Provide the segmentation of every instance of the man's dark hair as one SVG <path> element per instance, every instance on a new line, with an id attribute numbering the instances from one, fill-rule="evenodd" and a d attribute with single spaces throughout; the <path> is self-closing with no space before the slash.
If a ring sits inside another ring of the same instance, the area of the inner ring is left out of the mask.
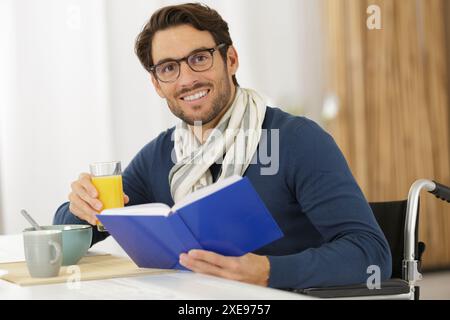
<path id="1" fill-rule="evenodd" d="M 228 25 L 216 11 L 203 4 L 197 3 L 185 3 L 187 4 L 176 5 L 164 7 L 155 12 L 136 39 L 135 47 L 135 51 L 141 63 L 147 71 L 151 72 L 150 68 L 154 63 L 152 55 L 152 44 L 153 38 L 156 32 L 165 30 L 173 27 L 187 24 L 200 31 L 207 31 L 211 33 L 217 45 L 224 43 L 228 45 L 219 51 L 226 64 L 227 50 L 233 43 L 229 33 Z M 233 83 L 238 86 L 237 78 L 233 75 Z"/>

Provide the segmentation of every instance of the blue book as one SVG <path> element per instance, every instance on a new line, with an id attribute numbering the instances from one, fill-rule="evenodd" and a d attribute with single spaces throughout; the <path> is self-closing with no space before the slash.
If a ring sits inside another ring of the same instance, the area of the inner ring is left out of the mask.
<path id="1" fill-rule="evenodd" d="M 164 204 L 146 204 L 102 211 L 98 218 L 112 236 L 139 267 L 144 268 L 176 269 L 185 270 L 179 263 L 179 255 L 194 249 L 201 249 L 211 251 L 227 256 L 241 256 L 254 251 L 284 236 L 277 224 L 248 179 L 237 176 L 233 176 L 190 194 L 171 208 Z"/>

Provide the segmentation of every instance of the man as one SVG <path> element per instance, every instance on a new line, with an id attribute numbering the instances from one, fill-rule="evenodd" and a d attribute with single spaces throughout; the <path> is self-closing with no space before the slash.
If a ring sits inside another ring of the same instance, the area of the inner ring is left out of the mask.
<path id="1" fill-rule="evenodd" d="M 143 66 L 149 71 L 154 88 L 167 103 L 172 113 L 182 120 L 181 124 L 162 133 L 139 152 L 123 174 L 126 205 L 161 202 L 169 205 L 198 189 L 235 174 L 248 177 L 286 236 L 254 252 L 240 257 L 227 257 L 211 252 L 196 250 L 180 255 L 180 263 L 192 271 L 274 288 L 301 288 L 365 283 L 368 277 L 367 269 L 374 264 L 380 268 L 382 281 L 391 275 L 391 258 L 388 244 L 342 155 L 332 138 L 313 122 L 305 118 L 291 116 L 278 109 L 267 107 L 263 98 L 254 91 L 240 88 L 235 75 L 239 65 L 238 55 L 230 37 L 227 24 L 216 11 L 199 4 L 185 4 L 162 8 L 154 14 L 137 39 L 136 52 Z M 101 210 L 101 204 L 88 174 L 81 174 L 78 180 L 71 184 L 70 202 L 59 207 L 54 220 L 54 224 L 96 223 L 95 214 Z M 260 152 L 269 148 L 276 161 L 275 170 L 267 170 L 267 162 L 261 161 Z M 103 240 L 108 234 L 95 231 L 93 243 Z M 215 133 L 222 133 L 222 138 L 217 138 Z"/>

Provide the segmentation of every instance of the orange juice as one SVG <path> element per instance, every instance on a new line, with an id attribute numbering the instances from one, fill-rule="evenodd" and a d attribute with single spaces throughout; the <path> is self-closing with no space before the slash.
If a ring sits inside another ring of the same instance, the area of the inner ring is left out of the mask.
<path id="1" fill-rule="evenodd" d="M 122 179 L 122 175 L 114 175 L 112 176 L 106 176 L 92 177 L 92 182 L 97 190 L 99 194 L 98 199 L 102 202 L 103 206 L 102 210 L 107 209 L 124 207 L 124 201 Z M 101 227 L 101 223 L 98 220 L 97 224 Z"/>

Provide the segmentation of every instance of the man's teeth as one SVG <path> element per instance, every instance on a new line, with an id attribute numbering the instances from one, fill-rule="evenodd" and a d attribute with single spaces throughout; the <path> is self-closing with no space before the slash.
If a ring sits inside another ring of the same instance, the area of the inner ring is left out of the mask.
<path id="1" fill-rule="evenodd" d="M 183 100 L 188 101 L 192 101 L 197 100 L 201 98 L 202 98 L 207 95 L 208 91 L 203 91 L 201 92 L 200 92 L 194 95 L 188 96 L 183 98 Z"/>

